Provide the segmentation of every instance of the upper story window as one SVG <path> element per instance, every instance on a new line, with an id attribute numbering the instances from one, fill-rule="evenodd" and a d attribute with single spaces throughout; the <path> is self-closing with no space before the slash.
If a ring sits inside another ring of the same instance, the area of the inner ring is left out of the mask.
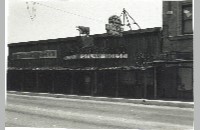
<path id="1" fill-rule="evenodd" d="M 193 18 L 192 14 L 193 16 L 192 11 L 192 5 L 183 5 L 182 9 L 183 19 L 183 34 L 192 34 L 193 32 L 192 21 L 192 16 Z"/>

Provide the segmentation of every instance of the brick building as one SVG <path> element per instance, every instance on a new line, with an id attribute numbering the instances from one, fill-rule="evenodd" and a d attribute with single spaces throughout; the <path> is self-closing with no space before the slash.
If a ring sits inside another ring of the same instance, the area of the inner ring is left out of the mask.
<path id="1" fill-rule="evenodd" d="M 188 0 L 186 1 L 164 1 L 163 4 L 163 34 L 164 38 L 163 45 L 163 52 L 169 52 L 180 53 L 180 55 L 184 53 L 187 55 L 187 56 L 183 58 L 192 59 L 193 45 L 193 36 L 192 19 L 193 15 L 192 14 L 192 0 Z"/>
<path id="2" fill-rule="evenodd" d="M 158 75 L 161 80 L 158 79 L 158 92 L 160 95 L 160 97 L 176 98 L 183 99 L 193 99 L 193 34 L 192 19 L 193 15 L 192 4 L 192 0 L 188 0 L 184 1 L 163 1 L 163 40 L 161 50 L 161 54 L 159 58 L 157 58 L 161 60 L 154 64 L 158 67 Z"/>

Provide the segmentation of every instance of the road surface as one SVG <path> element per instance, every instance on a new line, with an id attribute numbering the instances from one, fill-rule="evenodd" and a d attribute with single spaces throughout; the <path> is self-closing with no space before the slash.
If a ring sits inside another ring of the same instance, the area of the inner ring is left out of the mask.
<path id="1" fill-rule="evenodd" d="M 74 99 L 59 98 L 49 97 L 44 97 L 23 95 L 7 94 L 6 111 L 6 120 L 5 127 L 26 127 L 49 128 L 57 128 L 80 129 L 84 128 L 88 129 L 92 128 L 97 129 L 108 129 L 112 128 L 125 129 L 129 128 L 132 129 L 139 129 L 178 130 L 193 129 L 193 108 L 182 108 L 174 107 L 158 106 L 137 104 L 123 103 L 117 103 L 102 101 L 97 101 Z"/>

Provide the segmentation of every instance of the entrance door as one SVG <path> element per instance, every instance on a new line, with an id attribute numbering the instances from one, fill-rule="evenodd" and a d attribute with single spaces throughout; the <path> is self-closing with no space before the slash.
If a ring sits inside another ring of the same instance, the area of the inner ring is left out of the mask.
<path id="1" fill-rule="evenodd" d="M 91 89 L 92 81 L 92 77 L 90 72 L 77 72 L 75 76 L 74 91 L 76 92 L 74 92 L 75 94 L 84 95 L 91 95 Z"/>
<path id="2" fill-rule="evenodd" d="M 163 98 L 177 98 L 177 71 L 176 67 L 162 67 L 164 68 L 159 68 L 158 71 L 157 79 L 157 83 L 158 93 L 157 91 L 158 97 Z"/>

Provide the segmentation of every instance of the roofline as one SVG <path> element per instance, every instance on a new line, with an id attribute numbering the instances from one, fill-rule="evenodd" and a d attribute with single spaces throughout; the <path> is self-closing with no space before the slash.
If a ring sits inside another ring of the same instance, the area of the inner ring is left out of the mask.
<path id="1" fill-rule="evenodd" d="M 76 36 L 74 37 L 68 37 L 64 38 L 50 39 L 45 40 L 31 41 L 23 42 L 13 43 L 9 43 L 8 46 L 9 47 L 11 46 L 31 44 L 46 43 L 52 42 L 65 41 L 75 41 L 81 37 L 82 36 Z M 157 32 L 161 32 L 161 27 L 153 27 L 155 28 L 151 28 L 141 29 L 135 30 L 125 31 L 121 33 L 124 35 L 139 34 L 144 33 Z M 102 33 L 104 34 L 99 34 L 89 35 L 96 38 L 101 37 L 101 38 L 104 37 L 113 37 L 115 36 L 110 36 L 106 33 Z"/>

